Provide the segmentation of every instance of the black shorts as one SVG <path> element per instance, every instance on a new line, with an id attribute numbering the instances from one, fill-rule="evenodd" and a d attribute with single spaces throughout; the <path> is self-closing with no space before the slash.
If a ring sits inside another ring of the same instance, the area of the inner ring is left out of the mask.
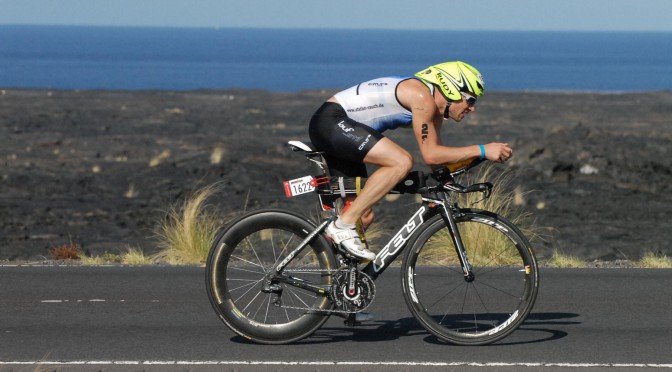
<path id="1" fill-rule="evenodd" d="M 326 160 L 329 166 L 331 175 L 353 177 L 357 176 L 366 177 L 367 173 L 363 160 L 367 154 L 380 139 L 385 138 L 382 134 L 372 128 L 347 117 L 347 114 L 341 105 L 333 102 L 325 102 L 316 112 L 311 119 L 309 127 L 309 134 L 311 141 L 318 150 L 324 152 Z"/>

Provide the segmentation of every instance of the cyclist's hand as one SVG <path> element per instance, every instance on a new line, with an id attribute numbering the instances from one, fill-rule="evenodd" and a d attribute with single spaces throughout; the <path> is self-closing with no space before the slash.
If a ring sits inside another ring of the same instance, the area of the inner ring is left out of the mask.
<path id="1" fill-rule="evenodd" d="M 512 149 L 508 145 L 508 143 L 491 143 L 484 145 L 487 159 L 495 162 L 502 163 L 510 159 L 512 155 Z"/>

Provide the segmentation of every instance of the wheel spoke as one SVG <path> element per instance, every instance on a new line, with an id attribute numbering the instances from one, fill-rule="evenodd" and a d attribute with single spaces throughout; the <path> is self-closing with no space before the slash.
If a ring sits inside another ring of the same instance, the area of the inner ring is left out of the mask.
<path id="1" fill-rule="evenodd" d="M 260 291 L 256 293 L 256 294 L 248 303 L 242 310 L 242 312 L 245 312 L 249 306 L 253 303 L 262 292 Z M 249 290 L 248 291 L 249 293 Z"/>
<path id="2" fill-rule="evenodd" d="M 254 281 L 252 279 L 251 283 L 245 284 L 237 287 L 231 288 L 230 287 L 229 291 L 236 291 L 243 288 L 250 287 L 244 294 L 243 292 L 243 296 L 253 288 L 255 284 L 259 284 L 263 279 L 262 277 L 262 279 Z M 231 280 L 233 279 L 227 279 L 227 281 Z M 239 279 L 242 280 L 244 279 Z"/>
<path id="3" fill-rule="evenodd" d="M 521 296 L 499 288 L 489 284 L 488 283 L 483 281 L 479 281 L 479 285 L 485 286 L 508 296 L 514 298 L 518 300 L 521 300 Z"/>
<path id="4" fill-rule="evenodd" d="M 267 271 L 265 267 L 263 266 L 262 262 L 257 253 L 257 251 L 254 246 L 250 241 L 249 243 L 249 238 L 246 238 L 246 242 L 247 241 L 249 246 L 252 250 L 259 263 L 258 267 L 259 266 L 262 267 L 263 271 L 264 269 L 264 273 L 267 273 Z"/>
<path id="5" fill-rule="evenodd" d="M 426 307 L 429 309 L 430 309 L 434 307 L 435 305 L 443 300 L 464 284 L 460 283 L 456 284 L 451 290 L 447 291 L 444 295 L 440 297 L 435 301 L 431 304 Z"/>
<path id="6" fill-rule="evenodd" d="M 274 267 L 280 262 L 282 258 L 286 257 L 286 251 L 294 237 L 294 234 L 292 234 L 284 245 L 280 253 L 277 257 L 272 266 Z"/>
<path id="7" fill-rule="evenodd" d="M 262 268 L 265 271 L 261 274 L 265 274 L 266 272 L 266 270 L 263 265 L 255 263 L 251 261 L 244 259 L 241 257 L 232 255 L 231 257 L 249 264 Z"/>

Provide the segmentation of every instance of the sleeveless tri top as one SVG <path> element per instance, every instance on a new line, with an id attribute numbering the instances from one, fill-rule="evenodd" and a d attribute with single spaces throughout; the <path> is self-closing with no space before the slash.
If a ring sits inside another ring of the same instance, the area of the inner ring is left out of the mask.
<path id="1" fill-rule="evenodd" d="M 399 127 L 410 127 L 412 123 L 412 115 L 410 111 L 401 105 L 396 94 L 396 88 L 402 81 L 410 79 L 415 77 L 395 77 L 380 78 L 364 82 L 340 92 L 334 96 L 338 102 L 345 110 L 349 118 L 366 125 L 380 132 L 390 129 L 395 129 Z"/>

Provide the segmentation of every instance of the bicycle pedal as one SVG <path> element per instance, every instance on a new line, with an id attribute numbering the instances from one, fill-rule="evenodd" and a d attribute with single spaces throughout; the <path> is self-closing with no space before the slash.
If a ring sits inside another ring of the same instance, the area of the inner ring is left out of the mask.
<path id="1" fill-rule="evenodd" d="M 347 318 L 344 321 L 344 325 L 350 327 L 354 327 L 360 324 L 356 320 L 356 314 L 349 314 Z"/>
<path id="2" fill-rule="evenodd" d="M 375 320 L 375 314 L 371 313 L 363 312 L 359 312 L 355 314 L 355 321 L 359 323 L 364 322 L 372 321 Z"/>
<path id="3" fill-rule="evenodd" d="M 356 313 L 352 313 L 348 314 L 346 319 L 344 321 L 344 325 L 351 327 L 357 326 L 362 324 L 362 323 L 371 321 L 375 320 L 375 316 L 373 313 L 360 312 Z"/>

